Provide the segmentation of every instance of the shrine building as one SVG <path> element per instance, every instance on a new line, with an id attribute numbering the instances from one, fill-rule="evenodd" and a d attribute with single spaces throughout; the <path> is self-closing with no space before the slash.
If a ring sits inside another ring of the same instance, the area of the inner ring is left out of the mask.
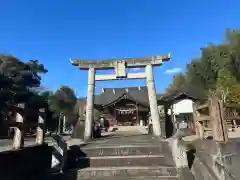
<path id="1" fill-rule="evenodd" d="M 94 104 L 96 110 L 97 110 L 104 116 L 113 124 L 125 126 L 134 125 L 146 125 L 147 123 L 149 111 L 149 105 L 147 87 L 143 86 L 144 87 L 138 87 L 116 88 L 102 88 L 102 92 L 98 95 L 95 95 Z"/>
<path id="2" fill-rule="evenodd" d="M 111 125 L 129 126 L 130 125 L 134 126 L 137 125 L 147 125 L 150 111 L 149 102 L 148 92 L 146 86 L 141 86 L 137 87 L 113 88 L 103 88 L 100 94 L 94 96 L 94 114 L 98 114 L 98 116 L 103 117 L 111 123 Z M 183 89 L 176 91 L 163 95 L 157 94 L 157 101 L 160 113 L 162 112 L 160 107 L 164 105 L 166 109 L 161 116 L 169 115 L 173 115 L 176 119 L 184 117 L 191 117 L 192 113 L 192 104 L 197 98 L 194 96 L 188 94 L 193 94 L 184 89 Z M 86 98 L 78 99 L 78 103 L 76 108 L 78 115 L 79 113 L 80 120 L 85 120 L 86 106 Z M 171 109 L 174 112 L 170 112 Z M 168 126 L 167 122 L 165 126 Z"/>

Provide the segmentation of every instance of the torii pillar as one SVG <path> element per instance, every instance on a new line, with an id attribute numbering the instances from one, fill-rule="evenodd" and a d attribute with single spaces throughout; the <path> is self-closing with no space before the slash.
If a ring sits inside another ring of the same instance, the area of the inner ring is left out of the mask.
<path id="1" fill-rule="evenodd" d="M 91 138 L 92 130 L 93 119 L 94 99 L 95 81 L 117 80 L 128 79 L 145 79 L 148 90 L 149 103 L 152 119 L 153 128 L 153 132 L 155 136 L 162 136 L 160 120 L 157 103 L 155 86 L 154 79 L 153 70 L 153 66 L 159 66 L 165 61 L 169 61 L 171 57 L 169 53 L 168 55 L 155 56 L 151 56 L 139 58 L 110 59 L 108 60 L 88 60 L 70 59 L 72 65 L 77 66 L 83 70 L 88 70 L 88 92 L 86 110 L 85 128 L 84 135 L 84 141 L 87 142 Z M 96 75 L 95 70 L 97 69 L 115 69 L 116 74 L 104 75 Z M 145 68 L 145 72 L 141 73 L 126 73 L 126 68 L 140 68 Z"/>
<path id="2" fill-rule="evenodd" d="M 95 68 L 89 68 L 88 73 L 88 89 L 87 100 L 86 111 L 85 128 L 84 137 L 84 141 L 88 141 L 91 137 L 92 133 L 93 117 L 94 104 L 94 100 L 95 84 Z"/>

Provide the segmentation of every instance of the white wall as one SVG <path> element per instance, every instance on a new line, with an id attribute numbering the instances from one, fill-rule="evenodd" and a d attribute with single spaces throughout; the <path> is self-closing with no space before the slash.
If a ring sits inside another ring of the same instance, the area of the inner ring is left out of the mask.
<path id="1" fill-rule="evenodd" d="M 188 113 L 192 113 L 193 111 L 193 101 L 189 99 L 185 99 L 181 100 L 173 104 L 173 110 L 174 114 Z M 171 114 L 171 110 L 169 108 L 168 113 L 169 114 Z"/>
<path id="2" fill-rule="evenodd" d="M 193 111 L 193 101 L 189 99 L 186 99 L 182 100 L 178 102 L 176 102 L 173 106 L 173 110 L 175 114 L 186 113 L 192 113 Z"/>

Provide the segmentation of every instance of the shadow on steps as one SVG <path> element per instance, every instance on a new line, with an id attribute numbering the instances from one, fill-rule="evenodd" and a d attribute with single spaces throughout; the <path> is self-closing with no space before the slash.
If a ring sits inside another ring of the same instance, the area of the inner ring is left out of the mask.
<path id="1" fill-rule="evenodd" d="M 48 180 L 75 180 L 79 179 L 77 177 L 77 171 L 73 170 L 75 171 L 67 172 L 68 173 L 63 172 L 63 173 L 52 174 L 51 178 Z"/>
<path id="2" fill-rule="evenodd" d="M 86 145 L 77 146 L 79 145 L 75 145 L 70 147 L 70 150 L 68 150 L 68 156 L 65 168 L 65 170 L 77 169 L 81 169 L 85 168 L 90 167 L 90 162 L 89 158 L 85 158 L 87 157 L 87 154 L 81 150 L 81 146 L 82 147 Z M 81 167 L 79 167 L 79 162 L 78 164 L 79 157 L 85 157 L 84 160 L 81 160 Z"/>
<path id="3" fill-rule="evenodd" d="M 196 150 L 195 149 L 191 149 L 187 151 L 187 155 L 188 165 L 189 169 L 191 169 L 194 161 L 195 157 Z"/>
<path id="4" fill-rule="evenodd" d="M 63 170 L 63 172 L 59 173 L 52 174 L 52 178 L 51 176 L 50 180 L 76 180 L 78 179 L 77 174 L 77 170 L 85 168 L 90 167 L 90 160 L 87 158 L 83 161 L 81 163 L 81 167 L 79 167 L 79 165 L 77 162 L 79 157 L 87 157 L 87 155 L 81 150 L 81 147 L 85 146 L 85 144 L 81 145 L 75 145 L 71 146 L 69 150 L 68 151 L 67 159 L 66 164 Z"/>

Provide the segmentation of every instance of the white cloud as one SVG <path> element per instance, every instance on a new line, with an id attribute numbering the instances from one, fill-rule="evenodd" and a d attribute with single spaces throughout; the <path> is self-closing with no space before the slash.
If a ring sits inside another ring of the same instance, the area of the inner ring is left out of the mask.
<path id="1" fill-rule="evenodd" d="M 172 69 L 167 69 L 165 72 L 165 74 L 171 74 L 169 75 L 173 74 L 176 74 L 182 72 L 182 69 L 180 68 L 174 68 Z"/>

